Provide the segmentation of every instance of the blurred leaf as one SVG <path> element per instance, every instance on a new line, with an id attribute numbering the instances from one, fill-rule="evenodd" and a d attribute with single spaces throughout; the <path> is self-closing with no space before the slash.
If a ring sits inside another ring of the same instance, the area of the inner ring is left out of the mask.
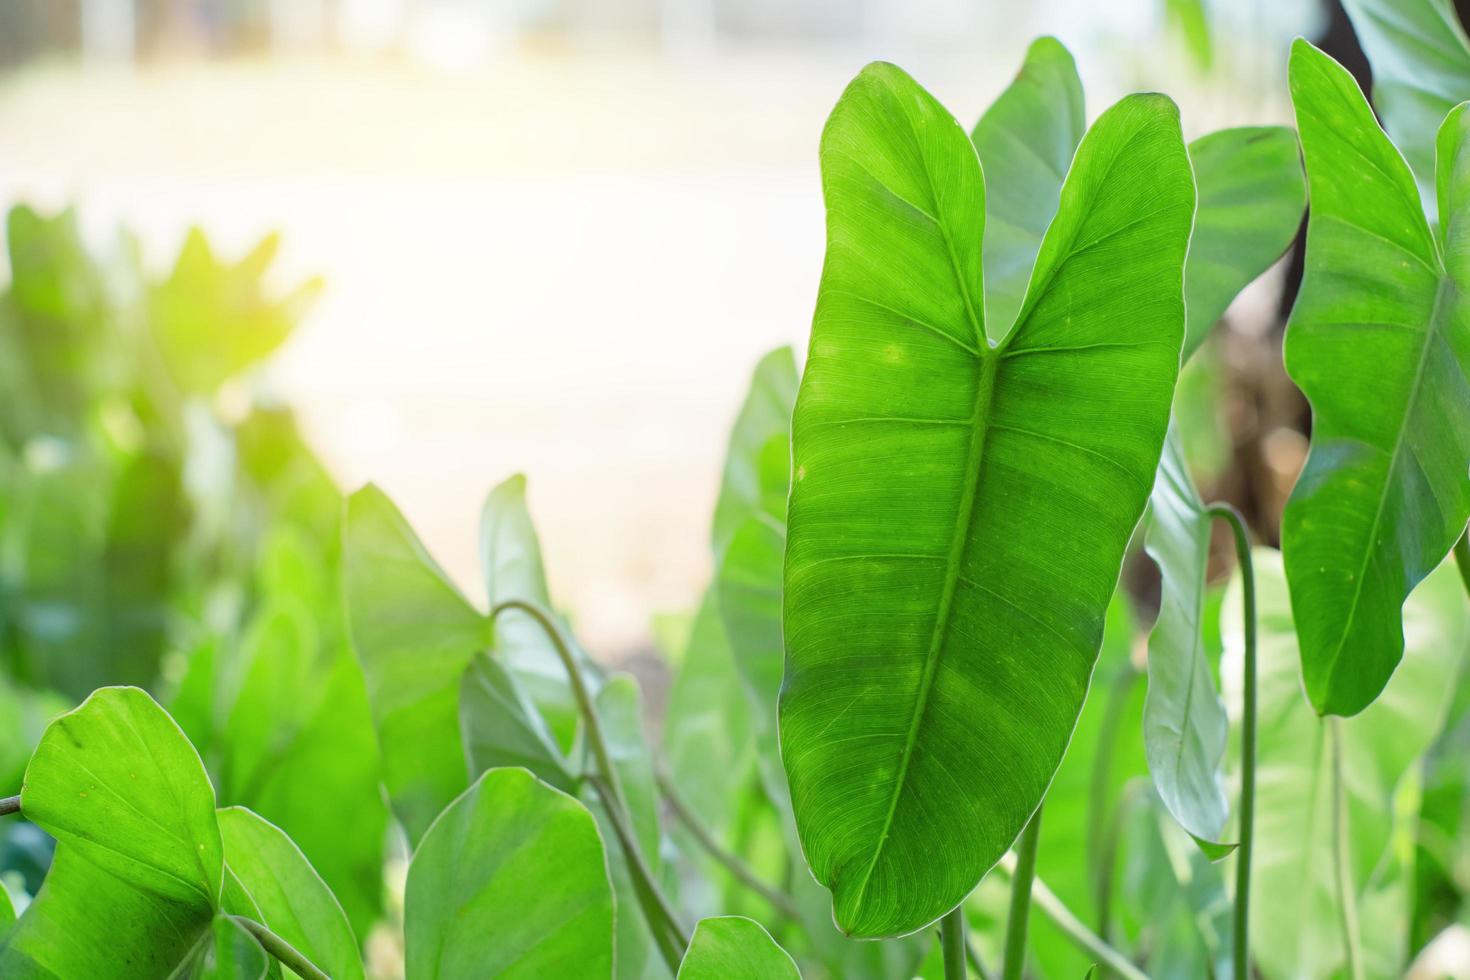
<path id="1" fill-rule="evenodd" d="M 785 570 L 786 673 L 779 707 L 782 752 L 806 856 L 818 880 L 833 889 L 836 921 L 855 936 L 911 933 L 953 907 L 1007 849 L 1051 783 L 1082 706 L 1125 547 L 1144 505 L 1164 435 L 1183 333 L 1182 268 L 1193 210 L 1193 187 L 1174 105 L 1160 96 L 1129 96 L 1101 116 L 1079 147 L 1015 327 L 1000 348 L 989 348 L 978 314 L 984 187 L 974 150 L 947 112 L 901 71 L 882 64 L 867 68 L 841 98 L 822 137 L 829 248 L 793 430 L 795 472 Z"/>
<path id="2" fill-rule="evenodd" d="M 1470 643 L 1470 626 L 1461 586 L 1450 562 L 1430 576 L 1411 595 L 1404 609 L 1408 653 L 1377 701 L 1352 719 L 1318 718 L 1302 695 L 1301 670 L 1280 554 L 1260 547 L 1254 552 L 1259 624 L 1258 667 L 1259 731 L 1254 861 L 1252 867 L 1252 952 L 1263 977 L 1299 980 L 1337 976 L 1344 965 L 1343 929 L 1334 869 L 1333 774 L 1329 726 L 1336 726 L 1341 740 L 1349 865 L 1368 976 L 1399 975 L 1404 961 L 1410 909 L 1409 883 L 1415 803 L 1406 809 L 1399 795 L 1416 791 L 1415 765 L 1440 730 Z M 1239 720 L 1242 643 L 1239 624 L 1239 581 L 1233 582 L 1222 621 L 1226 647 L 1221 673 L 1232 720 Z"/>
<path id="3" fill-rule="evenodd" d="M 718 560 L 733 534 L 754 515 L 763 515 L 775 526 L 784 527 L 789 464 L 788 443 L 791 413 L 796 394 L 797 376 L 793 353 L 789 347 L 780 347 L 766 354 L 755 367 L 749 389 L 731 431 L 712 527 L 713 548 Z"/>
<path id="4" fill-rule="evenodd" d="M 1086 128 L 1085 98 L 1072 54 L 1054 37 L 1042 37 L 1033 42 L 1015 79 L 986 111 L 971 134 L 984 171 L 986 206 L 983 257 L 987 332 L 992 340 L 999 341 L 1018 314 L 1046 231 L 1057 211 L 1063 181 Z"/>
<path id="5" fill-rule="evenodd" d="M 1212 68 L 1214 60 L 1214 47 L 1208 10 L 1205 0 L 1164 0 L 1164 8 L 1167 21 L 1180 35 L 1191 58 L 1200 72 L 1207 72 Z"/>
<path id="6" fill-rule="evenodd" d="M 1354 715 L 1375 700 L 1403 655 L 1401 605 L 1414 586 L 1447 555 L 1470 515 L 1470 332 L 1463 295 L 1470 287 L 1470 252 L 1462 244 L 1470 219 L 1465 143 L 1470 117 L 1458 109 L 1444 124 L 1440 145 L 1443 252 L 1422 212 L 1408 167 L 1380 129 L 1351 75 L 1326 55 L 1299 39 L 1292 47 L 1290 74 L 1312 200 L 1305 274 L 1286 334 L 1285 357 L 1289 373 L 1313 405 L 1312 450 L 1283 514 L 1282 539 L 1308 694 L 1319 714 Z"/>
<path id="7" fill-rule="evenodd" d="M 1304 181 L 1295 132 L 1285 127 L 1241 127 L 1214 132 L 1190 143 L 1189 150 L 1197 187 L 1198 203 L 1186 269 L 1187 330 L 1182 356 L 1188 361 L 1239 292 L 1275 262 L 1293 241 L 1300 225 L 1305 205 Z"/>
<path id="8" fill-rule="evenodd" d="M 336 898 L 299 849 L 283 831 L 247 809 L 235 807 L 219 810 L 218 817 L 227 863 L 237 882 L 251 898 L 258 920 L 336 980 L 363 978 L 364 972 L 353 930 Z"/>
<path id="9" fill-rule="evenodd" d="M 1470 46 L 1453 5 L 1447 0 L 1344 0 L 1343 6 L 1372 68 L 1374 102 L 1387 130 L 1416 175 L 1425 210 L 1432 217 L 1436 214 L 1434 134 L 1452 107 L 1470 98 Z"/>
<path id="10" fill-rule="evenodd" d="M 457 977 L 609 976 L 613 961 L 613 906 L 602 842 L 592 816 L 580 803 L 519 769 L 495 769 L 484 774 L 434 821 L 415 853 L 407 878 L 405 925 L 408 980 L 440 980 Z"/>
<path id="11" fill-rule="evenodd" d="M 701 920 L 697 925 L 678 972 L 678 980 L 799 980 L 801 975 L 792 959 L 759 923 L 741 916 L 721 916 Z"/>
<path id="12" fill-rule="evenodd" d="M 579 779 L 569 769 L 569 762 L 562 754 L 544 720 L 513 677 L 494 656 L 483 652 L 475 655 L 464 675 L 460 699 L 461 732 L 471 778 L 493 768 L 520 766 L 529 770 L 539 779 L 564 792 L 576 794 Z"/>
<path id="13" fill-rule="evenodd" d="M 243 927 L 228 916 L 217 916 L 213 919 L 207 942 L 200 946 L 197 966 L 187 973 L 202 980 L 263 980 L 280 975 L 278 967 L 256 940 Z"/>
<path id="14" fill-rule="evenodd" d="M 1145 702 L 1143 730 L 1150 771 L 1161 798 L 1170 813 L 1212 858 L 1222 857 L 1235 845 L 1220 843 L 1230 810 L 1222 785 L 1221 768 L 1226 748 L 1228 722 L 1204 643 L 1203 626 L 1212 523 L 1187 470 L 1176 429 L 1170 430 L 1152 494 L 1147 550 L 1161 572 L 1162 584 L 1159 614 L 1148 644 L 1148 695 Z"/>

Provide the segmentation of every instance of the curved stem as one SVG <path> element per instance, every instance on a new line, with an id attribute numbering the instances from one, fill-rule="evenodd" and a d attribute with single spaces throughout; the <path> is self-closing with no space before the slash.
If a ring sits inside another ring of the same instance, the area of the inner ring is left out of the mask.
<path id="1" fill-rule="evenodd" d="M 318 968 L 305 956 L 263 924 L 245 916 L 234 915 L 230 918 L 251 934 L 269 954 L 304 980 L 330 980 L 328 974 Z"/>
<path id="2" fill-rule="evenodd" d="M 1256 597 L 1249 534 L 1243 518 L 1235 508 L 1225 503 L 1214 503 L 1207 508 L 1207 513 L 1226 521 L 1232 529 L 1243 588 L 1243 626 L 1244 642 L 1239 843 L 1236 853 L 1236 878 L 1232 950 L 1234 980 L 1250 980 L 1249 940 L 1250 896 L 1255 801 L 1257 716 L 1257 676 Z"/>
<path id="3" fill-rule="evenodd" d="M 1363 980 L 1363 971 L 1355 891 L 1352 881 L 1347 834 L 1346 798 L 1341 743 L 1340 718 L 1326 718 L 1332 758 L 1332 817 L 1335 855 L 1334 866 L 1347 963 L 1348 975 L 1352 980 Z"/>
<path id="4" fill-rule="evenodd" d="M 591 693 L 554 617 L 534 602 L 512 598 L 497 604 L 491 609 L 490 620 L 509 609 L 520 610 L 535 619 L 550 639 L 566 672 L 586 728 L 587 740 L 592 752 L 598 776 L 598 791 L 605 803 L 605 809 L 622 846 L 645 917 L 671 972 L 677 973 L 680 961 L 689 943 L 689 937 L 657 883 L 630 827 L 626 801 Z"/>
<path id="5" fill-rule="evenodd" d="M 1453 548 L 1454 556 L 1461 576 L 1468 594 L 1470 594 L 1470 528 L 1467 529 L 1457 541 Z"/>
<path id="6" fill-rule="evenodd" d="M 675 816 L 706 852 L 729 872 L 736 881 L 771 905 L 777 912 L 791 919 L 799 919 L 799 911 L 789 896 L 762 881 L 740 858 L 720 845 L 681 797 L 668 772 L 661 767 L 655 772 L 660 791 Z"/>
<path id="7" fill-rule="evenodd" d="M 1007 922 L 1002 971 L 1003 980 L 1021 980 L 1024 966 L 1027 928 L 1037 855 L 1043 806 L 1039 805 L 1016 843 L 1016 863 L 1012 878 L 1011 902 Z"/>
<path id="8" fill-rule="evenodd" d="M 18 795 L 0 799 L 0 816 L 15 814 L 20 812 L 21 808 L 21 797 Z"/>
<path id="9" fill-rule="evenodd" d="M 1147 976 L 1122 953 L 1087 928 L 1082 922 L 1043 881 L 1033 875 L 1032 896 L 1038 909 L 1076 945 L 1083 951 L 1096 958 L 1099 964 L 1117 973 L 1126 980 L 1150 980 Z M 1017 875 L 1019 863 L 1015 855 L 1007 854 L 1001 860 L 998 866 L 1005 874 Z"/>
<path id="10" fill-rule="evenodd" d="M 942 951 L 944 980 L 968 980 L 966 960 L 966 925 L 963 902 L 940 920 L 940 939 Z"/>

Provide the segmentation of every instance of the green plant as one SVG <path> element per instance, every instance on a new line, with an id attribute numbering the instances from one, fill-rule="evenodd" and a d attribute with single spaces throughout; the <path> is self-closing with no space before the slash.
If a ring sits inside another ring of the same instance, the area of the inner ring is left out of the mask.
<path id="1" fill-rule="evenodd" d="M 211 404 L 286 336 L 312 286 L 277 301 L 258 288 L 271 243 L 231 266 L 193 237 L 170 278 L 121 298 L 66 224 L 12 216 L 13 281 L 0 322 L 0 349 L 26 356 L 0 422 L 0 649 L 6 774 L 21 792 L 0 805 L 56 839 L 45 876 L 0 887 L 0 975 L 28 977 L 360 977 L 402 973 L 411 980 L 475 976 L 721 977 L 1390 977 L 1466 910 L 1464 754 L 1470 729 L 1470 331 L 1464 311 L 1465 109 L 1470 49 L 1438 0 L 1414 0 L 1399 22 L 1383 4 L 1350 4 L 1379 73 L 1391 143 L 1347 74 L 1304 41 L 1292 48 L 1289 77 L 1301 135 L 1277 126 L 1222 130 L 1185 144 L 1177 108 L 1161 94 L 1128 95 L 1087 126 L 1083 89 L 1070 54 L 1053 38 L 1032 44 L 1019 74 L 969 133 L 906 73 L 881 62 L 862 70 L 835 107 L 821 141 L 828 249 L 805 366 L 783 347 L 761 359 L 732 430 L 710 536 L 713 576 L 695 612 L 657 624 L 673 680 L 656 734 L 637 682 L 591 657 L 551 598 L 521 476 L 493 488 L 480 515 L 484 596 L 466 597 L 376 486 L 341 498 L 281 410 L 259 404 L 240 422 Z M 1314 409 L 1312 453 L 1285 513 L 1283 553 L 1257 545 L 1242 513 L 1203 494 L 1189 463 L 1191 416 L 1176 381 L 1238 292 L 1283 253 L 1311 193 L 1305 281 L 1285 338 L 1285 363 Z M 82 628 L 127 641 L 73 664 L 58 662 L 43 598 L 74 599 L 95 581 L 162 611 L 137 633 L 77 614 Z M 132 519 L 139 493 L 175 493 L 198 441 L 223 441 L 238 459 L 177 522 Z M 101 568 L 39 560 L 77 514 L 111 509 Z M 1144 645 L 1148 589 L 1118 587 L 1147 553 L 1160 576 L 1158 611 Z M 42 728 L 60 705 L 105 681 L 157 682 L 169 710 L 138 687 L 104 687 Z M 45 465 L 57 431 L 82 469 Z M 1426 84 L 1402 59 L 1433 51 Z"/>

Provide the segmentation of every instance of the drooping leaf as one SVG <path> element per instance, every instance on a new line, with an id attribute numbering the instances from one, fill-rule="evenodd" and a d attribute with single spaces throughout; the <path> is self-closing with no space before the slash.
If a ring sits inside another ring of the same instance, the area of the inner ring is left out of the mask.
<path id="1" fill-rule="evenodd" d="M 1086 128 L 1085 101 L 1081 81 L 1070 52 L 1054 37 L 1041 37 L 1031 43 L 1017 77 L 985 112 L 971 134 L 984 171 L 986 207 L 983 249 L 986 323 L 990 339 L 998 341 L 1013 322 L 1019 310 L 1046 230 L 1056 213 L 1065 176 Z"/>
<path id="2" fill-rule="evenodd" d="M 1252 955 L 1264 978 L 1303 980 L 1340 976 L 1345 962 L 1342 916 L 1335 867 L 1333 726 L 1340 741 L 1347 856 L 1368 976 L 1400 975 L 1410 911 L 1407 858 L 1412 854 L 1414 807 L 1401 804 L 1402 793 L 1417 793 L 1415 766 L 1441 727 L 1467 653 L 1470 631 L 1462 588 L 1448 562 L 1417 587 L 1404 608 L 1408 653 L 1379 698 L 1356 718 L 1318 718 L 1302 695 L 1302 675 L 1280 555 L 1270 549 L 1254 550 L 1259 626 L 1258 657 L 1258 753 L 1251 917 Z M 1242 646 L 1239 583 L 1233 582 L 1222 621 L 1226 648 L 1221 674 L 1231 718 L 1239 719 Z"/>
<path id="3" fill-rule="evenodd" d="M 215 917 L 208 932 L 200 944 L 197 964 L 187 974 L 200 980 L 261 980 L 280 976 L 279 966 L 244 927 L 228 916 L 220 915 Z"/>
<path id="4" fill-rule="evenodd" d="M 422 839 L 409 868 L 405 901 L 406 973 L 409 980 L 446 980 L 463 977 L 608 977 L 613 963 L 613 906 L 601 839 L 591 814 L 576 800 L 539 781 L 524 769 L 495 769 L 484 774 L 440 815 Z"/>
<path id="5" fill-rule="evenodd" d="M 1295 133 L 1284 127 L 1242 127 L 1217 131 L 1192 142 L 1188 147 L 1195 176 L 1198 200 L 1185 277 L 1187 328 L 1182 357 L 1187 361 L 1238 293 L 1282 255 L 1297 233 L 1305 205 L 1305 186 Z"/>
<path id="6" fill-rule="evenodd" d="M 1011 844 L 1050 783 L 1080 710 L 1125 547 L 1144 505 L 1162 444 L 1183 333 L 1182 269 L 1193 208 L 1193 186 L 1173 104 L 1159 95 L 1130 96 L 1102 115 L 1080 145 L 1015 327 L 992 349 L 980 320 L 984 188 L 974 149 L 950 115 L 901 71 L 881 63 L 864 70 L 838 103 L 824 133 L 822 155 L 828 214 L 828 252 L 793 430 L 795 472 L 785 570 L 786 675 L 780 705 L 782 751 L 805 853 L 818 880 L 833 890 L 837 923 L 858 936 L 894 935 L 915 930 L 952 908 Z"/>
<path id="7" fill-rule="evenodd" d="M 357 940 L 339 902 L 299 849 L 283 831 L 247 809 L 232 806 L 217 812 L 228 865 L 236 882 L 250 898 L 259 920 L 335 980 L 350 980 L 364 976 Z"/>
<path id="8" fill-rule="evenodd" d="M 784 527 L 788 464 L 788 434 L 798 379 L 793 354 L 788 346 L 769 351 L 756 366 L 747 395 L 732 429 L 712 525 L 712 545 L 718 558 L 736 531 L 752 515 L 765 514 L 773 523 Z M 768 462 L 778 462 L 780 466 L 767 466 Z"/>
<path id="9" fill-rule="evenodd" d="M 577 780 L 544 720 L 511 674 L 489 653 L 480 653 L 474 657 L 463 678 L 460 700 L 461 731 L 469 773 L 477 775 L 489 769 L 516 766 L 525 767 L 540 779 L 565 792 L 576 793 Z"/>
<path id="10" fill-rule="evenodd" d="M 1470 515 L 1470 309 L 1463 298 L 1470 287 L 1470 253 L 1458 243 L 1470 218 L 1468 155 L 1462 152 L 1470 121 L 1460 109 L 1447 118 L 1440 139 L 1441 241 L 1437 242 L 1422 211 L 1409 168 L 1381 130 L 1352 78 L 1341 66 L 1301 39 L 1292 46 L 1290 77 L 1312 199 L 1303 285 L 1286 331 L 1286 368 L 1313 406 L 1312 449 L 1283 516 L 1282 540 L 1308 695 L 1320 714 L 1353 715 L 1373 702 L 1403 655 L 1401 605 L 1411 590 L 1450 550 Z"/>
<path id="11" fill-rule="evenodd" d="M 703 919 L 697 924 L 677 974 L 678 980 L 799 980 L 801 975 L 794 961 L 759 923 L 743 916 L 720 916 Z"/>
<path id="12" fill-rule="evenodd" d="M 459 700 L 462 675 L 474 654 L 492 644 L 489 620 L 470 605 L 425 550 L 401 514 L 381 491 L 370 485 L 349 497 L 344 538 L 344 576 L 351 636 L 362 665 L 383 756 L 383 781 L 411 840 L 417 841 L 440 811 L 467 787 L 468 779 L 459 730 Z"/>
<path id="13" fill-rule="evenodd" d="M 148 695 L 137 688 L 99 689 L 78 708 L 56 719 L 45 732 L 27 769 L 21 800 L 25 815 L 82 858 L 136 886 L 175 902 L 211 910 L 218 904 L 222 879 L 223 851 L 215 815 L 215 795 L 200 758 L 171 717 Z"/>
<path id="14" fill-rule="evenodd" d="M 1343 4 L 1372 69 L 1374 102 L 1388 132 L 1416 174 L 1426 212 L 1435 215 L 1435 152 L 1433 137 L 1450 108 L 1470 98 L 1470 46 L 1453 4 L 1446 0 L 1344 0 Z"/>
<path id="15" fill-rule="evenodd" d="M 1159 614 L 1149 640 L 1148 683 L 1143 728 L 1149 768 L 1162 801 L 1178 822 L 1213 857 L 1222 857 L 1233 845 L 1220 843 L 1230 811 L 1220 776 L 1229 726 L 1223 703 L 1216 689 L 1203 633 L 1212 521 L 1190 478 L 1176 431 L 1170 429 L 1152 496 L 1147 552 L 1159 567 L 1162 580 Z"/>

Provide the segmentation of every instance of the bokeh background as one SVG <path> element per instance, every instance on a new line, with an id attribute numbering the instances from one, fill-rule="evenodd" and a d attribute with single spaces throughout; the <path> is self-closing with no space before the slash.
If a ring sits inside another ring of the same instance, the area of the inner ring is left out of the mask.
<path id="1" fill-rule="evenodd" d="M 397 501 L 451 575 L 477 595 L 476 521 L 485 491 L 510 473 L 525 472 L 556 602 L 571 612 L 588 647 L 614 662 L 646 655 L 654 614 L 693 606 L 709 573 L 707 529 L 729 425 L 755 361 L 774 345 L 804 347 L 824 245 L 816 146 L 825 115 L 852 74 L 875 57 L 901 63 L 969 125 L 1012 76 L 1031 37 L 1051 32 L 1073 49 L 1086 84 L 1091 116 L 1128 91 L 1159 88 L 1181 103 L 1187 137 L 1230 124 L 1290 121 L 1284 75 L 1289 39 L 1330 35 L 1339 13 L 1317 0 L 1040 0 L 1024 3 L 971 0 L 0 0 L 0 202 L 29 204 L 48 220 L 73 207 L 77 242 L 103 271 L 50 287 L 91 311 L 89 370 L 104 378 L 119 355 L 96 340 L 130 317 L 161 317 L 156 295 L 138 311 L 107 291 L 156 288 L 109 284 L 119 254 L 149 281 L 195 290 L 174 268 L 192 226 L 204 231 L 200 269 L 240 262 L 266 234 L 281 233 L 275 262 L 205 277 L 224 316 L 236 300 L 297 325 L 283 344 L 197 387 L 181 465 L 197 483 L 211 467 L 204 415 L 231 421 L 262 407 L 293 409 L 303 437 L 343 489 L 375 480 Z M 1204 407 L 1189 422 L 1202 481 L 1247 509 L 1266 541 L 1305 448 L 1303 407 L 1279 368 L 1279 326 L 1289 260 L 1244 295 L 1186 386 Z M 16 465 L 44 470 L 70 458 L 66 434 L 42 421 L 13 434 Z M 121 440 L 148 421 L 135 406 L 79 391 L 84 417 Z M 60 378 L 83 371 L 62 344 Z"/>

